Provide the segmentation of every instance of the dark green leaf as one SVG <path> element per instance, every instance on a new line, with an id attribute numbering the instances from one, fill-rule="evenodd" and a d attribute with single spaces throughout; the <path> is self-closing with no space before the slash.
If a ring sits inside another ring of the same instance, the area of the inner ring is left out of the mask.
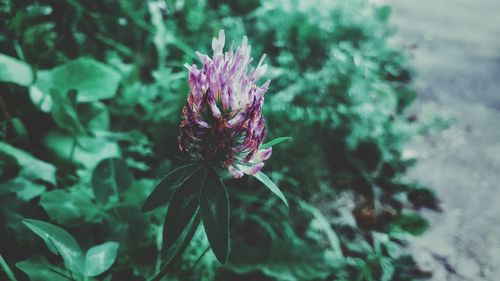
<path id="1" fill-rule="evenodd" d="M 199 169 L 176 189 L 170 200 L 164 223 L 163 234 L 163 245 L 164 249 L 169 249 L 179 237 L 184 229 L 196 212 L 198 208 L 200 191 L 204 184 L 207 172 L 207 169 Z"/>
<path id="2" fill-rule="evenodd" d="M 99 275 L 107 270 L 111 267 L 115 260 L 117 255 L 119 244 L 115 242 L 107 242 L 100 245 L 95 246 L 89 249 L 86 254 L 85 261 L 85 271 L 87 276 L 93 277 Z"/>
<path id="3" fill-rule="evenodd" d="M 142 211 L 150 211 L 159 207 L 167 204 L 170 200 L 174 191 L 185 181 L 191 177 L 194 173 L 200 169 L 199 165 L 193 163 L 175 169 L 165 176 L 158 184 L 144 202 L 141 208 Z"/>
<path id="4" fill-rule="evenodd" d="M 50 264 L 43 256 L 35 255 L 26 260 L 16 263 L 16 267 L 27 274 L 31 281 L 48 281 L 46 280 L 55 281 L 70 281 L 71 279 L 62 275 L 63 269 L 58 268 Z"/>
<path id="5" fill-rule="evenodd" d="M 423 207 L 439 211 L 441 210 L 440 203 L 437 197 L 437 196 L 433 190 L 423 187 L 418 187 L 410 190 L 407 195 L 408 200 L 416 207 L 418 208 L 422 208 Z"/>
<path id="6" fill-rule="evenodd" d="M 0 53 L 0 81 L 5 82 L 14 83 L 23 86 L 29 86 L 33 83 L 34 79 L 34 74 L 32 69 L 30 65 L 26 64 L 26 63 Z"/>
<path id="7" fill-rule="evenodd" d="M 84 261 L 82 252 L 78 244 L 71 234 L 70 234 L 60 227 L 38 220 L 32 219 L 26 219 L 22 222 L 36 234 L 44 240 L 47 246 L 53 253 L 61 255 L 64 261 L 65 267 L 74 273 L 83 274 L 84 272 Z"/>
<path id="8" fill-rule="evenodd" d="M 10 179 L 15 177 L 19 174 L 20 168 L 20 166 L 16 158 L 12 155 L 0 149 L 0 180 L 5 180 Z"/>
<path id="9" fill-rule="evenodd" d="M 123 252 L 134 252 L 141 248 L 148 247 L 153 243 L 153 239 L 156 239 L 157 235 L 157 230 L 156 225 L 151 222 L 150 216 L 140 211 L 138 207 L 130 205 L 120 204 L 110 210 L 110 212 L 113 216 L 110 223 L 106 226 L 105 231 L 109 233 L 108 237 L 118 237 L 119 239 L 120 247 Z M 148 257 L 147 260 L 153 260 L 153 257 Z"/>
<path id="10" fill-rule="evenodd" d="M 284 195 L 281 191 L 272 181 L 267 175 L 262 172 L 259 172 L 253 175 L 253 176 L 261 182 L 272 192 L 282 200 L 287 207 L 288 207 L 288 203 Z"/>
<path id="11" fill-rule="evenodd" d="M 9 118 L 3 121 L 0 121 L 0 138 L 8 142 L 17 142 L 28 143 L 28 134 L 26 128 L 23 123 L 20 119 L 15 117 L 16 118 Z"/>
<path id="12" fill-rule="evenodd" d="M 33 245 L 38 242 L 39 238 L 26 229 L 26 225 L 23 224 L 23 220 L 28 217 L 32 217 L 38 215 L 40 211 L 39 207 L 32 203 L 23 201 L 13 194 L 0 194 L 0 212 L 2 221 L 0 229 L 0 237 L 2 237 L 2 245 L 8 246 L 12 249 L 22 248 L 26 245 Z"/>
<path id="13" fill-rule="evenodd" d="M 117 158 L 108 158 L 101 161 L 95 168 L 93 173 L 91 182 L 96 201 L 99 205 L 106 205 L 114 202 L 118 202 L 120 191 L 123 191 L 129 188 L 133 180 L 132 175 L 129 170 L 127 164 L 123 159 Z"/>
<path id="14" fill-rule="evenodd" d="M 315 245 L 309 245 L 301 241 L 287 242 L 289 241 L 273 241 L 266 249 L 248 245 L 235 245 L 234 252 L 243 254 L 235 254 L 231 256 L 229 267 L 233 270 L 239 273 L 246 273 L 254 271 L 259 271 L 278 280 L 322 280 L 337 270 L 341 266 L 344 261 L 332 253 L 324 250 L 324 249 Z"/>
<path id="15" fill-rule="evenodd" d="M 76 90 L 71 90 L 64 92 L 56 88 L 51 88 L 49 91 L 53 102 L 52 113 L 52 117 L 57 125 L 68 132 L 73 135 L 77 135 L 86 134 L 86 131 L 79 119 L 76 106 L 77 94 Z"/>
<path id="16" fill-rule="evenodd" d="M 392 223 L 391 222 L 390 229 L 391 231 L 395 231 L 402 230 L 416 236 L 423 234 L 427 230 L 429 226 L 429 221 L 416 213 L 404 213 Z"/>
<path id="17" fill-rule="evenodd" d="M 17 141 L 17 139 L 25 141 L 29 140 L 28 139 L 28 134 L 26 128 L 23 123 L 19 118 L 13 118 L 9 120 L 10 126 L 11 127 L 13 132 L 14 132 L 14 137 Z"/>
<path id="18" fill-rule="evenodd" d="M 200 194 L 200 211 L 206 234 L 213 252 L 219 261 L 223 264 L 227 262 L 229 250 L 229 198 L 225 186 L 217 174 L 213 169 L 209 169 L 207 175 L 204 186 Z"/>
<path id="19" fill-rule="evenodd" d="M 263 149 L 265 149 L 273 146 L 285 141 L 287 141 L 293 139 L 290 137 L 278 137 L 264 144 L 262 144 L 260 148 Z"/>

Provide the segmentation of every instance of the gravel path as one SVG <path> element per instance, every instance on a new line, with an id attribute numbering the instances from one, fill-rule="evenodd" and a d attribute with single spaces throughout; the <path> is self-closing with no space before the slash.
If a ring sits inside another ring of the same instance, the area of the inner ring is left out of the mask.
<path id="1" fill-rule="evenodd" d="M 410 172 L 410 176 L 435 190 L 442 201 L 443 213 L 424 212 L 425 216 L 431 220 L 431 229 L 423 236 L 415 238 L 410 245 L 420 266 L 435 272 L 432 280 L 500 281 L 500 0 L 387 0 L 393 6 L 392 23 L 398 28 L 397 43 L 406 47 L 413 46 L 412 51 L 417 75 L 414 82 L 420 97 L 415 107 L 417 111 L 435 110 L 455 117 L 456 121 L 451 127 L 439 133 L 417 139 L 407 147 L 416 154 L 419 162 Z"/>

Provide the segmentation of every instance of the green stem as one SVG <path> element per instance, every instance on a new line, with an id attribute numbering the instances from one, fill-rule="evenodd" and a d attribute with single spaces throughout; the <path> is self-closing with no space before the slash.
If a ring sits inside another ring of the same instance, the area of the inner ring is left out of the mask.
<path id="1" fill-rule="evenodd" d="M 76 135 L 73 139 L 71 150 L 68 158 L 68 162 L 71 163 L 73 159 L 77 144 L 77 140 Z"/>
<path id="2" fill-rule="evenodd" d="M 201 219 L 200 215 L 196 214 L 184 239 L 182 243 L 172 257 L 167 263 L 161 271 L 148 281 L 160 281 L 172 268 L 175 264 L 180 258 L 186 249 L 189 245 L 200 223 Z"/>
<path id="3" fill-rule="evenodd" d="M 155 269 L 156 272 L 160 271 L 161 267 L 162 246 L 163 242 L 162 232 L 162 228 L 158 227 L 157 234 L 157 249 L 158 253 L 157 258 Z"/>
<path id="4" fill-rule="evenodd" d="M 13 42 L 14 48 L 17 54 L 22 61 L 26 61 L 24 54 L 24 52 L 23 52 L 18 40 L 16 39 L 15 38 Z"/>
<path id="5" fill-rule="evenodd" d="M 6 275 L 10 281 L 17 281 L 13 273 L 6 262 L 1 254 L 0 255 L 0 265 L 1 267 L 4 271 Z"/>

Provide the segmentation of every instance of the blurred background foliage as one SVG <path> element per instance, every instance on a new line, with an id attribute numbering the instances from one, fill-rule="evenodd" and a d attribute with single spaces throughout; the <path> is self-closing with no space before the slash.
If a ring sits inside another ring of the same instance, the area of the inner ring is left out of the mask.
<path id="1" fill-rule="evenodd" d="M 232 244 L 229 265 L 221 266 L 210 251 L 203 231 L 199 229 L 186 254 L 168 276 L 167 280 L 414 280 L 426 277 L 431 273 L 419 270 L 404 249 L 406 237 L 423 233 L 429 224 L 416 211 L 421 208 L 440 209 L 432 191 L 405 178 L 405 170 L 415 162 L 403 154 L 405 143 L 413 136 L 436 126 L 436 120 L 422 121 L 404 111 L 416 99 L 411 84 L 412 71 L 404 52 L 391 44 L 392 28 L 387 24 L 391 8 L 364 1 L 298 1 L 140 0 L 0 0 L 0 159 L 0 279 L 35 280 L 147 280 L 159 269 L 162 258 L 172 253 L 161 253 L 161 235 L 164 210 L 143 214 L 138 207 L 160 178 L 183 161 L 178 154 L 177 135 L 182 107 L 188 94 L 186 63 L 197 63 L 195 51 L 210 52 L 211 39 L 222 28 L 230 42 L 248 35 L 254 58 L 266 53 L 270 67 L 266 78 L 272 79 L 264 108 L 270 138 L 289 135 L 293 139 L 278 146 L 264 169 L 285 192 L 291 206 L 289 211 L 253 179 L 230 180 L 226 183 L 230 191 Z M 85 263 L 66 252 L 84 255 L 79 247 L 105 256 L 104 264 Z"/>

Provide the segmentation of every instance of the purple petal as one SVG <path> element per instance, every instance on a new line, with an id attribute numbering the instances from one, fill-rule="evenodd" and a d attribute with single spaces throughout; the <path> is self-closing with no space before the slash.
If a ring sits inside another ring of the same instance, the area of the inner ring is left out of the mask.
<path id="1" fill-rule="evenodd" d="M 244 175 L 243 172 L 237 169 L 233 166 L 232 165 L 228 167 L 229 172 L 232 174 L 233 178 L 240 178 Z"/>
<path id="2" fill-rule="evenodd" d="M 253 158 L 252 161 L 258 162 L 262 162 L 268 159 L 269 159 L 272 154 L 272 147 L 269 147 L 269 148 L 261 150 L 258 151 Z"/>
<path id="3" fill-rule="evenodd" d="M 263 168 L 264 164 L 265 163 L 262 162 L 254 164 L 253 166 L 241 165 L 236 164 L 236 165 L 238 168 L 240 170 L 244 173 L 248 175 L 252 175 L 258 172 Z"/>
<path id="4" fill-rule="evenodd" d="M 210 95 L 207 96 L 207 101 L 211 109 L 213 116 L 218 119 L 219 118 L 221 117 L 221 113 L 219 109 L 216 104 L 215 99 Z"/>
<path id="5" fill-rule="evenodd" d="M 222 54 L 222 51 L 225 44 L 225 35 L 224 30 L 220 30 L 219 33 L 218 39 L 214 38 L 212 40 L 212 48 L 214 52 L 214 56 L 216 54 Z"/>

